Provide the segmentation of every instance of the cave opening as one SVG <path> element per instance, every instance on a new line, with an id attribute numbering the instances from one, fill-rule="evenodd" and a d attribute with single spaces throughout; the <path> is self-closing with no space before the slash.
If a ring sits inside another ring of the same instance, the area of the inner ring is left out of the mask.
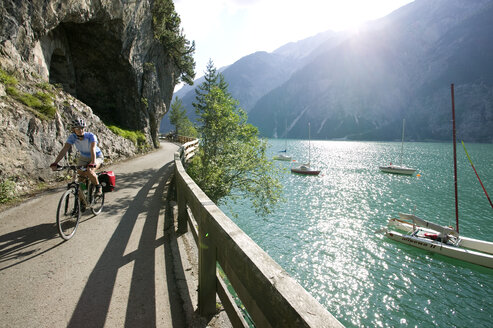
<path id="1" fill-rule="evenodd" d="M 75 82 L 75 78 L 73 70 L 71 64 L 70 60 L 62 49 L 56 48 L 51 56 L 50 65 L 49 82 L 53 84 L 60 84 L 65 91 L 76 97 Z"/>
<path id="2" fill-rule="evenodd" d="M 73 23 L 63 23 L 55 28 L 52 35 L 63 35 L 63 39 L 65 51 L 55 48 L 51 56 L 49 74 L 51 83 L 59 83 L 68 92 L 92 108 L 94 113 L 100 117 L 106 124 L 113 124 L 127 129 L 140 130 L 138 110 L 139 106 L 136 83 L 133 77 L 131 64 L 122 56 L 121 27 L 121 22 L 114 21 L 105 23 L 89 22 L 81 24 Z"/>

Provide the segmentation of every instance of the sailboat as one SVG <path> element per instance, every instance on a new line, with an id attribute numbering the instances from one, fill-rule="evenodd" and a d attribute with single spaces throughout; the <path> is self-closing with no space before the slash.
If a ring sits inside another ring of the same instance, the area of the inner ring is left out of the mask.
<path id="1" fill-rule="evenodd" d="M 399 218 L 389 218 L 388 227 L 384 233 L 387 237 L 396 241 L 453 258 L 491 268 L 493 268 L 493 242 L 465 237 L 459 234 L 458 198 L 457 185 L 456 135 L 455 122 L 454 90 L 451 84 L 452 104 L 452 110 L 453 132 L 454 166 L 455 202 L 456 221 L 456 225 L 455 229 L 430 222 L 417 217 L 413 214 L 407 214 L 399 213 Z"/>
<path id="2" fill-rule="evenodd" d="M 493 242 L 486 241 L 462 236 L 454 229 L 424 220 L 412 214 L 399 213 L 399 218 L 390 218 L 387 226 L 395 230 L 386 230 L 385 235 L 389 238 L 402 243 L 433 252 L 453 258 L 487 267 L 493 268 Z"/>
<path id="3" fill-rule="evenodd" d="M 301 166 L 293 167 L 291 168 L 291 172 L 300 174 L 309 175 L 317 175 L 321 172 L 320 171 L 310 167 L 311 159 L 311 144 L 310 127 L 310 123 L 308 123 L 309 137 L 309 159 L 308 163 L 300 165 Z"/>
<path id="4" fill-rule="evenodd" d="M 282 153 L 286 153 L 284 154 L 280 154 L 273 157 L 274 160 L 289 161 L 291 161 L 291 156 L 288 156 L 287 153 L 287 124 L 285 120 L 285 146 L 284 150 L 278 152 Z"/>
<path id="5" fill-rule="evenodd" d="M 402 135 L 401 146 L 400 161 L 400 165 L 392 165 L 392 164 L 385 166 L 380 166 L 379 168 L 382 172 L 407 175 L 413 175 L 416 170 L 417 169 L 409 168 L 407 167 L 402 165 L 402 157 L 403 153 L 404 137 L 405 123 L 405 119 L 403 119 Z"/>

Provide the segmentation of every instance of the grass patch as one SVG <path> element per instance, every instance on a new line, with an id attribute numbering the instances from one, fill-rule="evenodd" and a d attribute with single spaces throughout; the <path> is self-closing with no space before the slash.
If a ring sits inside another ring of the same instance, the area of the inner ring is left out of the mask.
<path id="1" fill-rule="evenodd" d="M 46 91 L 52 91 L 56 88 L 53 85 L 48 82 L 41 82 L 37 84 L 38 87 Z"/>
<path id="2" fill-rule="evenodd" d="M 108 128 L 114 133 L 127 139 L 132 141 L 139 149 L 143 150 L 149 147 L 145 135 L 140 131 L 136 131 L 126 130 L 118 127 L 114 125 L 109 125 Z"/>
<path id="3" fill-rule="evenodd" d="M 34 108 L 36 109 L 48 117 L 53 119 L 55 116 L 57 110 L 54 104 L 53 98 L 54 98 L 53 94 L 46 92 L 36 92 L 34 96 L 41 101 L 41 105 Z"/>
<path id="4" fill-rule="evenodd" d="M 8 94 L 18 101 L 29 107 L 34 109 L 41 114 L 40 117 L 44 119 L 54 119 L 56 112 L 56 107 L 54 106 L 53 95 L 50 93 L 41 92 L 37 91 L 34 95 L 27 93 L 20 92 L 15 86 L 8 86 L 6 89 L 7 94 Z"/>
<path id="5" fill-rule="evenodd" d="M 16 197 L 16 193 L 15 189 L 16 185 L 14 181 L 8 179 L 1 182 L 0 183 L 0 204 L 6 203 L 15 199 Z"/>
<path id="6" fill-rule="evenodd" d="M 54 119 L 57 110 L 54 104 L 54 95 L 50 92 L 54 89 L 52 85 L 46 82 L 37 83 L 37 87 L 47 92 L 36 91 L 38 92 L 32 94 L 19 91 L 17 87 L 18 81 L 16 78 L 0 68 L 0 82 L 6 86 L 6 93 L 16 100 L 33 109 L 39 114 L 38 116 L 43 119 Z"/>
<path id="7" fill-rule="evenodd" d="M 17 86 L 18 82 L 16 78 L 13 76 L 7 73 L 7 72 L 0 68 L 0 82 L 4 84 L 5 86 L 9 87 L 13 87 Z"/>

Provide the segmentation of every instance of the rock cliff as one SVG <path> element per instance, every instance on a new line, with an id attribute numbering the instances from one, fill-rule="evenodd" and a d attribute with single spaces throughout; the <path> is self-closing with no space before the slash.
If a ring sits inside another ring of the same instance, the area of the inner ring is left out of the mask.
<path id="1" fill-rule="evenodd" d="M 116 159 L 133 155 L 139 150 L 132 142 L 114 134 L 103 123 L 116 125 L 125 129 L 143 131 L 149 145 L 158 146 L 158 124 L 168 109 L 177 80 L 177 70 L 153 34 L 152 0 L 133 1 L 113 0 L 57 0 L 35 1 L 0 0 L 0 63 L 3 76 L 17 80 L 13 89 L 3 77 L 0 86 L 0 182 L 10 179 L 15 181 L 19 187 L 26 189 L 37 181 L 49 181 L 54 176 L 46 168 L 61 148 L 69 132 L 68 122 L 75 116 L 83 116 L 89 123 L 88 130 L 96 133 L 107 158 Z M 51 116 L 33 109 L 23 95 L 34 96 L 40 99 L 48 98 L 48 106 L 55 111 Z"/>

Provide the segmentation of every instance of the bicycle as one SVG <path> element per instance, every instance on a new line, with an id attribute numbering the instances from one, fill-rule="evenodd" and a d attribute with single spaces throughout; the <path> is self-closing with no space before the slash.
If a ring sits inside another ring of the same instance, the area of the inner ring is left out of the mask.
<path id="1" fill-rule="evenodd" d="M 77 174 L 77 170 L 86 170 L 86 166 L 67 165 L 69 166 L 57 166 L 57 172 L 68 168 L 68 172 L 73 171 L 73 177 L 71 182 L 67 184 L 67 190 L 65 191 L 60 199 L 57 209 L 57 224 L 58 230 L 62 239 L 67 240 L 73 237 L 78 227 L 81 215 L 87 208 L 90 208 L 94 215 L 98 215 L 102 211 L 104 204 L 105 194 L 103 193 L 95 196 L 96 186 L 92 184 L 87 177 L 82 177 Z"/>

